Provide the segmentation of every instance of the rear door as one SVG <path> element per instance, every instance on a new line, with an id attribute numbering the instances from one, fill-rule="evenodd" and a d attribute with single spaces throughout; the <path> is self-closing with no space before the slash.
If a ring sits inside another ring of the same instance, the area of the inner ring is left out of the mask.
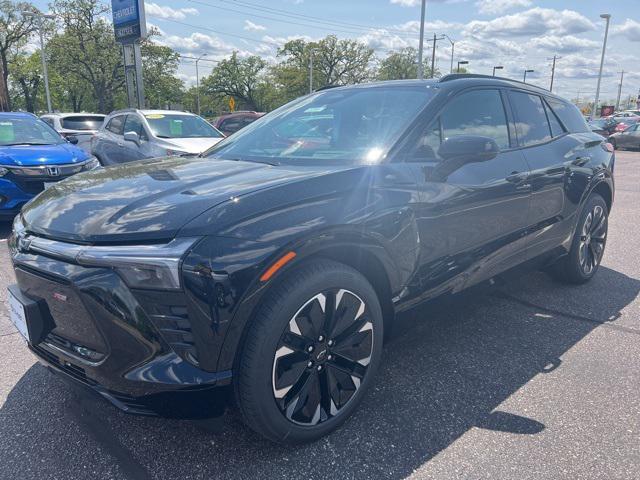
<path id="1" fill-rule="evenodd" d="M 516 148 L 513 130 L 510 126 L 509 115 L 501 90 L 494 88 L 468 90 L 457 95 L 446 104 L 439 115 L 421 133 L 413 151 L 405 160 L 418 166 L 417 174 L 422 196 L 419 224 L 420 244 L 420 276 L 425 298 L 446 290 L 455 291 L 488 278 L 523 261 L 526 253 L 526 241 L 523 237 L 528 225 L 530 187 L 527 182 L 529 168 L 520 151 Z M 439 158 L 438 150 L 442 142 L 457 135 L 471 135 L 489 137 L 496 141 L 500 151 L 495 158 L 483 161 L 469 161 L 461 165 Z"/>
<path id="2" fill-rule="evenodd" d="M 122 159 L 124 141 L 123 134 L 125 115 L 118 115 L 111 118 L 104 129 L 100 133 L 96 141 L 95 152 L 100 158 L 105 165 L 111 165 L 121 163 Z"/>

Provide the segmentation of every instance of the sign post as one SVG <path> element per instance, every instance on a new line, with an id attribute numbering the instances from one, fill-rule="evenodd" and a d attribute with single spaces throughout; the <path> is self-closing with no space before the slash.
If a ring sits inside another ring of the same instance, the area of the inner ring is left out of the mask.
<path id="1" fill-rule="evenodd" d="M 144 0 L 111 0 L 115 38 L 117 42 L 122 43 L 128 103 L 130 108 L 145 108 L 145 103 L 142 70 L 142 63 L 140 45 L 140 40 L 145 38 L 147 34 Z"/>

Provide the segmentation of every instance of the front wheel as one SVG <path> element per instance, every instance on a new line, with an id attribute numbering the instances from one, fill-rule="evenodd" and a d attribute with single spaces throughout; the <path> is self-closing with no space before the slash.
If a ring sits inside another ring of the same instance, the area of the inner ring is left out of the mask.
<path id="1" fill-rule="evenodd" d="M 552 272 L 556 278 L 567 283 L 579 284 L 587 282 L 595 275 L 604 254 L 608 229 L 608 210 L 606 202 L 599 194 L 593 193 L 586 202 L 577 224 L 571 248 L 568 255 L 559 261 L 554 267 Z"/>
<path id="2" fill-rule="evenodd" d="M 345 265 L 329 260 L 316 260 L 300 267 L 289 274 L 267 294 L 269 298 L 259 310 L 249 329 L 241 356 L 236 392 L 239 406 L 247 425 L 274 442 L 299 443 L 316 440 L 337 428 L 353 413 L 371 382 L 380 361 L 383 335 L 383 322 L 381 308 L 374 289 L 360 273 Z"/>

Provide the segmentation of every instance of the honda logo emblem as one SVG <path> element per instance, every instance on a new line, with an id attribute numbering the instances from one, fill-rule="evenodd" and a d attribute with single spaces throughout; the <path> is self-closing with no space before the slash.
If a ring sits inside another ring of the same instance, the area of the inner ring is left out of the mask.
<path id="1" fill-rule="evenodd" d="M 60 171 L 58 167 L 46 167 L 48 175 L 51 176 L 58 176 L 60 175 Z"/>

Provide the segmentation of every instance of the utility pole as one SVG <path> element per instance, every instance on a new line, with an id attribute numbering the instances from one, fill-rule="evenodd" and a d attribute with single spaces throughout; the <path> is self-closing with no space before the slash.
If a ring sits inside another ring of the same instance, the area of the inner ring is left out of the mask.
<path id="1" fill-rule="evenodd" d="M 195 60 L 196 72 L 196 96 L 197 114 L 200 115 L 201 111 L 200 103 L 199 72 L 198 67 L 198 63 L 201 59 L 207 55 L 207 53 L 204 53 L 199 57 Z"/>
<path id="2" fill-rule="evenodd" d="M 434 78 L 435 62 L 436 43 L 437 41 L 436 35 L 434 32 L 433 39 L 432 55 L 431 66 L 431 73 L 430 78 Z"/>
<path id="3" fill-rule="evenodd" d="M 624 75 L 624 70 L 620 71 L 622 72 L 618 72 L 621 74 L 620 81 L 618 88 L 617 101 L 616 99 L 615 111 L 618 111 L 620 102 L 622 87 Z"/>
<path id="4" fill-rule="evenodd" d="M 559 57 L 556 55 L 554 55 L 552 61 L 553 61 L 552 66 L 551 75 L 550 87 L 549 89 L 551 93 L 553 90 L 554 79 L 555 73 L 556 61 L 563 57 Z"/>
<path id="5" fill-rule="evenodd" d="M 317 49 L 310 49 L 309 57 L 309 93 L 313 93 L 313 66 L 314 54 L 316 50 Z"/>
<path id="6" fill-rule="evenodd" d="M 53 19 L 56 17 L 51 14 L 42 14 L 41 12 L 23 11 L 22 13 L 23 17 L 31 17 L 37 20 L 37 25 L 40 43 L 40 49 L 43 72 L 48 113 L 52 113 L 52 106 L 49 85 L 48 73 L 46 55 L 43 32 L 43 23 L 45 19 Z"/>
<path id="7" fill-rule="evenodd" d="M 422 0 L 421 12 L 420 31 L 419 45 L 418 56 L 418 79 L 424 79 L 423 59 L 424 39 L 424 24 L 425 20 L 426 0 Z"/>
<path id="8" fill-rule="evenodd" d="M 596 118 L 598 106 L 602 74 L 605 55 L 607 40 L 608 33 L 611 15 L 609 14 L 601 14 L 600 17 L 605 19 L 606 23 L 601 58 L 599 72 L 595 97 L 594 105 L 594 109 L 592 113 L 593 118 Z"/>

